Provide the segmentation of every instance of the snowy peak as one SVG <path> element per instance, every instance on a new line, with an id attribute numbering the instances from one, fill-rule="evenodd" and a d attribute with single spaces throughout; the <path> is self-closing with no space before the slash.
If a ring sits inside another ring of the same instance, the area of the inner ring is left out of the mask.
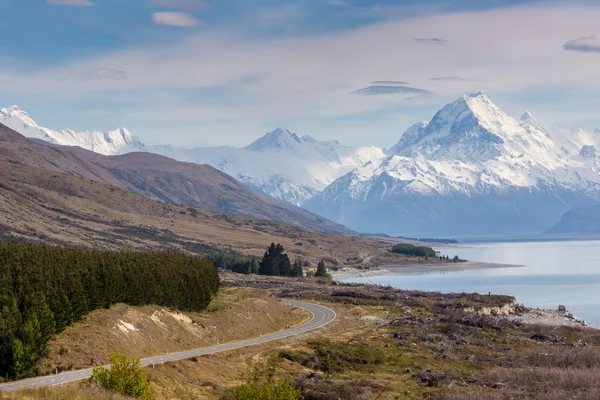
<path id="1" fill-rule="evenodd" d="M 391 154 L 413 157 L 420 156 L 435 160 L 451 158 L 467 162 L 483 161 L 500 155 L 502 145 L 507 139 L 511 139 L 510 134 L 514 129 L 518 129 L 519 123 L 504 113 L 481 92 L 468 94 L 447 105 L 437 112 L 429 123 L 421 123 L 414 125 L 407 130 L 397 145 L 392 148 Z"/>
<path id="2" fill-rule="evenodd" d="M 21 120 L 24 123 L 28 125 L 37 127 L 37 124 L 31 118 L 27 113 L 27 112 L 20 107 L 16 105 L 11 105 L 4 108 L 0 109 L 0 121 L 11 119 L 13 118 Z"/>
<path id="3" fill-rule="evenodd" d="M 14 105 L 0 109 L 0 122 L 27 137 L 41 139 L 48 142 L 61 145 L 72 146 L 76 146 L 105 155 L 121 154 L 134 151 L 143 151 L 146 149 L 145 145 L 138 140 L 125 128 L 120 128 L 106 132 L 87 131 L 79 132 L 69 129 L 58 131 L 39 126 L 21 107 Z"/>
<path id="4" fill-rule="evenodd" d="M 285 150 L 293 149 L 304 143 L 297 135 L 284 128 L 278 128 L 273 131 L 268 133 L 249 145 L 244 149 L 255 151 L 264 151 L 274 149 L 287 149 Z"/>

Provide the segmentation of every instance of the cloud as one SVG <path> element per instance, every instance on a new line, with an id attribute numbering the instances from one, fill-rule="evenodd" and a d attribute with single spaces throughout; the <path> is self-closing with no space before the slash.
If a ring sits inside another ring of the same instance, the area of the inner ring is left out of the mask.
<path id="1" fill-rule="evenodd" d="M 182 27 L 195 27 L 201 25 L 201 21 L 191 15 L 187 13 L 177 12 L 157 12 L 152 15 L 153 21 L 157 24 L 164 25 Z"/>
<path id="2" fill-rule="evenodd" d="M 575 51 L 587 53 L 600 53 L 600 37 L 596 36 L 589 36 L 587 37 L 582 37 L 569 41 L 563 45 L 563 49 L 571 51 Z"/>
<path id="3" fill-rule="evenodd" d="M 430 118 L 440 106 L 473 89 L 483 90 L 507 112 L 518 116 L 527 107 L 542 118 L 546 112 L 554 122 L 565 119 L 556 110 L 564 112 L 575 110 L 580 121 L 600 121 L 597 111 L 600 107 L 600 57 L 589 57 L 583 62 L 561 48 L 566 39 L 581 37 L 583 32 L 592 32 L 600 17 L 600 5 L 592 7 L 575 6 L 569 2 L 551 5 L 507 7 L 497 10 L 424 14 L 372 22 L 367 25 L 320 31 L 309 34 L 261 35 L 249 34 L 246 21 L 224 27 L 195 30 L 177 39 L 104 51 L 94 56 L 66 59 L 59 67 L 44 62 L 31 68 L 10 67 L 10 63 L 0 63 L 0 79 L 4 102 L 19 102 L 19 98 L 30 98 L 51 107 L 61 101 L 64 109 L 89 108 L 110 109 L 105 105 L 119 103 L 107 120 L 83 122 L 81 127 L 124 125 L 154 144 L 179 141 L 194 145 L 206 143 L 243 145 L 248 138 L 280 125 L 329 139 L 343 139 L 352 144 L 391 143 L 399 129 L 413 122 Z M 127 80 L 96 79 L 59 81 L 67 71 L 94 68 L 107 66 L 127 73 Z M 376 126 L 372 135 L 347 137 L 345 128 L 358 119 L 364 127 Z M 493 81 L 474 84 L 468 81 L 431 81 L 431 77 L 492 77 Z M 452 44 L 441 46 L 419 42 L 413 38 L 451 38 Z M 374 78 L 399 78 L 411 84 L 369 84 Z M 418 93 L 401 93 L 400 85 L 436 93 L 434 97 Z M 57 115 L 58 126 L 68 126 L 71 115 Z M 374 89 L 367 86 L 393 86 L 393 89 Z M 348 94 L 360 88 L 368 89 L 353 95 Z M 167 128 L 177 134 L 165 136 Z M 580 106 L 567 109 L 566 103 Z M 409 103 L 403 100 L 416 95 Z"/>
<path id="4" fill-rule="evenodd" d="M 324 1 L 323 4 L 339 7 L 343 7 L 356 10 L 371 11 L 379 11 L 382 9 L 380 5 L 368 6 L 354 6 L 346 2 L 338 0 L 327 0 L 329 1 Z"/>
<path id="5" fill-rule="evenodd" d="M 210 7 L 207 3 L 201 0 L 151 0 L 151 3 L 156 6 L 168 8 L 179 9 L 193 11 L 201 11 L 209 9 Z"/>
<path id="6" fill-rule="evenodd" d="M 383 80 L 385 81 L 374 81 L 370 83 L 373 85 L 405 85 L 409 83 L 410 82 L 400 81 L 387 81 Z"/>
<path id="7" fill-rule="evenodd" d="M 58 6 L 93 6 L 96 4 L 88 0 L 47 0 L 47 4 Z"/>
<path id="8" fill-rule="evenodd" d="M 91 80 L 106 80 L 123 81 L 127 80 L 127 74 L 125 71 L 104 67 L 106 68 L 78 68 L 65 71 L 64 75 L 61 81 L 70 80 L 81 82 Z"/>
<path id="9" fill-rule="evenodd" d="M 431 81 L 436 81 L 457 82 L 492 82 L 494 81 L 490 79 L 478 78 L 471 77 L 449 76 L 446 76 L 442 77 L 435 77 L 428 79 Z"/>
<path id="10" fill-rule="evenodd" d="M 410 94 L 419 94 L 417 95 L 434 94 L 427 90 L 407 86 L 389 85 L 373 85 L 366 88 L 361 89 L 353 92 L 350 94 L 361 95 L 366 95 L 370 96 L 379 95 Z"/>
<path id="11" fill-rule="evenodd" d="M 423 44 L 427 43 L 431 43 L 439 45 L 443 45 L 450 42 L 451 41 L 439 38 L 413 38 L 413 40 L 419 43 L 423 43 Z"/>

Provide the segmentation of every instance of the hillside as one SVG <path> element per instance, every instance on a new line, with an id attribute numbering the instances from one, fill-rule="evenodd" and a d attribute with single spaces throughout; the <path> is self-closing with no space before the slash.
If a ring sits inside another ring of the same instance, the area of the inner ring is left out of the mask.
<path id="1" fill-rule="evenodd" d="M 26 165 L 87 178 L 131 191 L 147 197 L 176 204 L 185 204 L 225 214 L 277 221 L 317 231 L 332 233 L 351 233 L 348 229 L 319 217 L 305 210 L 256 192 L 225 174 L 209 166 L 178 162 L 159 155 L 144 153 L 132 153 L 122 156 L 104 156 L 76 147 L 66 147 L 31 141 L 12 130 L 0 124 L 0 154 Z"/>
<path id="2" fill-rule="evenodd" d="M 117 155 L 133 152 L 146 152 L 159 154 L 179 161 L 208 164 L 246 184 L 254 189 L 277 199 L 283 200 L 298 206 L 305 202 L 340 176 L 365 163 L 372 159 L 382 158 L 384 154 L 383 150 L 372 146 L 358 147 L 345 146 L 336 141 L 318 141 L 309 136 L 300 137 L 288 130 L 280 128 L 268 133 L 244 148 L 236 148 L 227 146 L 213 147 L 182 148 L 169 145 L 147 146 L 123 127 L 107 132 L 84 131 L 80 133 L 70 129 L 58 131 L 38 125 L 24 110 L 17 106 L 10 106 L 0 109 L 0 122 L 29 138 L 39 139 L 54 144 L 80 147 L 104 155 Z"/>
<path id="3" fill-rule="evenodd" d="M 217 251 L 223 251 L 260 257 L 270 242 L 281 242 L 291 257 L 301 257 L 315 264 L 321 259 L 340 264 L 361 262 L 364 257 L 387 254 L 389 244 L 355 237 L 325 234 L 275 222 L 216 214 L 201 208 L 166 203 L 131 193 L 106 169 L 82 158 L 80 153 L 59 147 L 40 146 L 5 128 L 0 127 L 0 238 L 113 249 L 129 244 L 139 249 L 170 249 L 200 254 Z"/>

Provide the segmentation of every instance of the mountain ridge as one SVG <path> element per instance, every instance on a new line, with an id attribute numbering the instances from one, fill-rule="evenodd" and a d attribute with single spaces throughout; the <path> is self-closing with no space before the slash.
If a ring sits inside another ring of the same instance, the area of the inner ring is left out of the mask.
<path id="1" fill-rule="evenodd" d="M 210 165 L 230 175 L 261 193 L 300 206 L 340 176 L 372 159 L 385 156 L 383 150 L 375 147 L 361 147 L 355 148 L 343 145 L 336 141 L 319 141 L 307 135 L 301 137 L 284 128 L 278 128 L 270 132 L 243 148 L 235 148 L 230 146 L 185 148 L 168 145 L 147 146 L 124 128 L 103 133 L 91 131 L 77 133 L 70 129 L 59 131 L 41 127 L 23 110 L 17 106 L 11 106 L 0 110 L 0 122 L 26 136 L 43 140 L 54 144 L 76 146 L 105 155 L 118 155 L 138 151 L 159 154 L 179 161 Z M 265 152 L 269 152 L 269 157 L 264 157 Z"/>
<path id="2" fill-rule="evenodd" d="M 130 191 L 155 200 L 204 208 L 211 211 L 230 215 L 274 221 L 322 232 L 341 234 L 348 234 L 352 233 L 349 229 L 287 203 L 256 192 L 233 178 L 210 166 L 176 161 L 157 154 L 138 152 L 115 156 L 105 156 L 77 147 L 70 147 L 51 144 L 39 139 L 35 141 L 28 139 L 0 123 L 0 155 L 22 164 L 50 171 L 82 177 Z"/>
<path id="3" fill-rule="evenodd" d="M 340 178 L 305 204 L 305 208 L 360 231 L 377 230 L 392 234 L 427 235 L 529 234 L 539 233 L 553 225 L 571 207 L 597 201 L 600 197 L 600 176 L 595 150 L 600 142 L 598 135 L 577 130 L 574 134 L 558 130 L 546 130 L 538 126 L 530 113 L 524 114 L 527 120 L 510 118 L 482 92 L 464 96 L 440 109 L 429 122 L 415 124 L 408 129 L 397 144 L 390 149 L 388 157 L 370 162 Z M 588 158 L 580 155 L 583 150 Z"/>

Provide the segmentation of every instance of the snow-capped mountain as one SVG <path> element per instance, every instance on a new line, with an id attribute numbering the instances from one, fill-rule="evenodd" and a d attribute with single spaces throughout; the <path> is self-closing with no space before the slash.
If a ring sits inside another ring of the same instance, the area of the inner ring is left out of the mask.
<path id="1" fill-rule="evenodd" d="M 51 143 L 70 146 L 77 146 L 105 155 L 122 154 L 135 151 L 145 151 L 145 147 L 140 141 L 133 137 L 131 133 L 124 128 L 120 128 L 113 131 L 103 132 L 88 131 L 78 132 L 69 129 L 58 131 L 39 126 L 24 110 L 14 105 L 0 109 L 0 123 L 22 134 L 27 137 L 40 139 Z"/>
<path id="2" fill-rule="evenodd" d="M 305 204 L 305 208 L 360 231 L 418 235 L 489 235 L 538 233 L 554 225 L 570 207 L 597 201 L 600 197 L 600 179 L 597 149 L 600 144 L 600 133 L 542 128 L 528 112 L 518 119 L 508 116 L 481 92 L 462 97 L 441 109 L 430 121 L 416 124 L 409 128 L 385 158 L 373 160 L 343 176 Z"/>
<path id="3" fill-rule="evenodd" d="M 336 141 L 328 141 L 320 142 L 309 136 L 299 137 L 286 129 L 278 128 L 257 140 L 245 148 L 221 147 L 186 149 L 164 146 L 153 147 L 148 150 L 182 161 L 208 164 L 232 176 L 259 191 L 274 197 L 300 206 L 339 177 L 373 159 L 385 157 L 383 150 L 375 147 L 351 147 L 345 146 Z"/>
<path id="4" fill-rule="evenodd" d="M 290 131 L 279 128 L 267 134 L 246 147 L 240 149 L 232 147 L 206 147 L 189 149 L 171 146 L 146 146 L 123 128 L 104 133 L 87 131 L 77 132 L 70 130 L 57 131 L 39 126 L 25 111 L 15 105 L 0 110 L 0 122 L 25 136 L 44 140 L 56 144 L 81 147 L 105 155 L 113 155 L 139 151 L 157 153 L 181 161 L 208 164 L 232 176 L 259 191 L 276 198 L 297 205 L 301 205 L 339 177 L 373 159 L 383 158 L 385 154 L 383 150 L 375 147 L 351 147 L 345 146 L 336 141 L 326 141 L 320 142 L 309 136 L 299 137 Z"/>

